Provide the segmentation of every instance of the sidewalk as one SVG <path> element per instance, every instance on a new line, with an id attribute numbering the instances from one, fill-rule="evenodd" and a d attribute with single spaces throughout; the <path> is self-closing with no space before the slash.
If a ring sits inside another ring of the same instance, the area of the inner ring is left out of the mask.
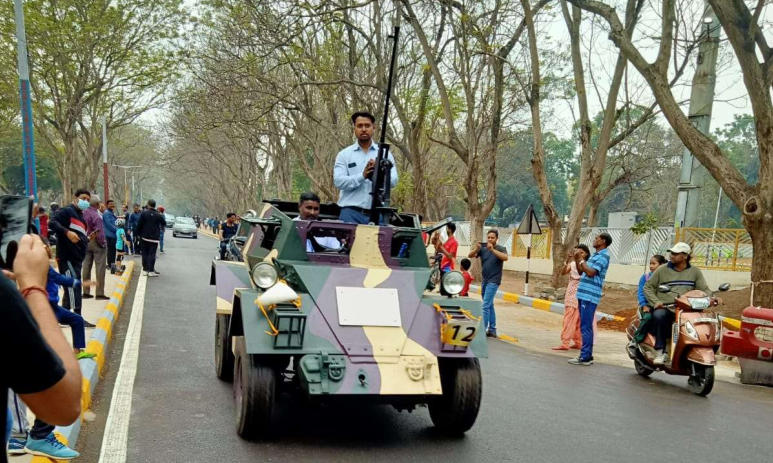
<path id="1" fill-rule="evenodd" d="M 560 351 L 555 351 L 550 348 L 560 344 L 560 332 L 562 328 L 562 315 L 546 311 L 538 310 L 519 304 L 504 301 L 497 299 L 495 303 L 497 322 L 497 329 L 500 341 L 514 343 L 526 349 L 547 354 L 559 356 L 569 359 L 577 356 L 578 350 Z M 593 352 L 594 362 L 621 366 L 633 369 L 633 362 L 625 352 L 625 347 L 628 341 L 625 333 L 599 328 L 596 342 Z M 740 384 L 735 373 L 741 371 L 736 361 L 719 361 L 716 368 L 716 375 L 719 380 Z M 480 299 L 480 295 L 471 293 L 471 297 Z"/>
<path id="2" fill-rule="evenodd" d="M 70 426 L 64 427 L 57 427 L 55 431 L 67 443 L 77 450 L 77 440 L 82 420 L 93 421 L 93 414 L 90 410 L 91 400 L 91 395 L 102 373 L 113 328 L 118 316 L 133 269 L 139 265 L 136 259 L 130 257 L 123 259 L 127 269 L 123 277 L 110 274 L 108 269 L 105 279 L 105 294 L 112 299 L 108 300 L 83 299 L 82 308 L 82 315 L 84 319 L 96 325 L 94 328 L 86 328 L 86 351 L 98 354 L 94 359 L 81 359 L 79 363 L 83 377 L 83 390 L 81 418 Z M 9 462 L 14 463 L 26 463 L 30 462 L 43 463 L 55 461 L 47 458 L 25 454 L 16 456 L 8 456 Z M 63 327 L 62 331 L 68 341 L 72 343 L 72 330 L 68 327 Z M 28 420 L 30 427 L 34 421 L 34 414 L 28 410 Z M 95 294 L 95 288 L 91 288 L 91 295 Z"/>

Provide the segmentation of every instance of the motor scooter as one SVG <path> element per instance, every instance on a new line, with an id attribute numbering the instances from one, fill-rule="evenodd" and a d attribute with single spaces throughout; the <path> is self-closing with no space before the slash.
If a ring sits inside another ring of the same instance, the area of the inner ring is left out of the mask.
<path id="1" fill-rule="evenodd" d="M 688 376 L 688 387 L 694 393 L 701 396 L 709 395 L 713 387 L 715 375 L 714 368 L 716 361 L 715 354 L 719 349 L 721 338 L 721 323 L 716 313 L 705 310 L 717 305 L 718 300 L 699 290 L 692 290 L 679 295 L 673 304 L 669 304 L 664 307 L 674 311 L 675 318 L 672 327 L 672 334 L 668 342 L 669 359 L 662 365 L 655 365 L 654 360 L 659 353 L 655 348 L 655 337 L 649 332 L 640 344 L 628 343 L 627 352 L 633 361 L 637 374 L 647 377 L 656 371 L 663 371 L 668 374 Z M 629 341 L 633 340 L 641 322 L 641 315 L 631 322 L 626 331 Z M 659 285 L 658 291 L 664 293 L 674 293 L 667 285 Z M 731 285 L 726 283 L 719 286 L 719 291 L 727 291 Z"/>

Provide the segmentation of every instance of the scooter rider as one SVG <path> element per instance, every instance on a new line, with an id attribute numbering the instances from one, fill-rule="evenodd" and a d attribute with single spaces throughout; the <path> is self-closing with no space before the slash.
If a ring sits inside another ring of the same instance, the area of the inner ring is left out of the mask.
<path id="1" fill-rule="evenodd" d="M 663 365 L 668 358 L 666 350 L 666 344 L 674 318 L 673 308 L 665 308 L 666 305 L 673 304 L 677 297 L 685 292 L 697 289 L 703 291 L 707 294 L 712 294 L 699 268 L 690 265 L 691 249 L 689 245 L 683 242 L 677 242 L 669 251 L 671 260 L 665 265 L 658 267 L 644 286 L 644 293 L 649 304 L 653 308 L 652 319 L 652 331 L 656 340 L 654 348 L 661 352 L 652 362 L 657 365 Z M 659 285 L 667 285 L 671 291 L 667 293 L 658 292 Z"/>
<path id="2" fill-rule="evenodd" d="M 227 213 L 227 220 L 219 225 L 220 250 L 220 259 L 224 261 L 228 240 L 237 234 L 238 226 L 236 222 L 237 217 L 235 213 L 231 212 Z"/>

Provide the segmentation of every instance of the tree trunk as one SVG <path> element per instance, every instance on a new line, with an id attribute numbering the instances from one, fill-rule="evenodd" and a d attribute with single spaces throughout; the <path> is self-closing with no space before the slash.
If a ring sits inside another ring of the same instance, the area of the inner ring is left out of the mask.
<path id="1" fill-rule="evenodd" d="M 475 243 L 479 243 L 484 241 L 484 236 L 483 229 L 485 222 L 485 215 L 481 217 L 480 210 L 479 210 L 469 212 L 470 228 L 470 250 L 474 247 Z M 482 269 L 480 259 L 471 259 L 472 265 L 470 271 L 477 282 L 482 282 Z"/>
<path id="2" fill-rule="evenodd" d="M 753 253 L 751 276 L 753 295 L 753 305 L 762 307 L 773 308 L 773 215 L 769 212 L 772 208 L 764 208 L 756 214 L 747 214 L 743 216 L 744 225 L 752 239 Z"/>

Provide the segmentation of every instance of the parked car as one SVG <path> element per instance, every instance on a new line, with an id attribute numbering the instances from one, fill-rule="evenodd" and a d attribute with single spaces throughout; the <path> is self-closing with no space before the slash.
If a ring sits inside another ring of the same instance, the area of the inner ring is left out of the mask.
<path id="1" fill-rule="evenodd" d="M 177 217 L 175 220 L 172 228 L 173 232 L 173 237 L 184 236 L 191 237 L 195 239 L 197 238 L 197 227 L 195 221 L 190 217 Z"/>
<path id="2" fill-rule="evenodd" d="M 175 221 L 176 217 L 173 215 L 166 213 L 164 213 L 165 221 L 167 229 L 168 228 L 173 228 Z"/>

